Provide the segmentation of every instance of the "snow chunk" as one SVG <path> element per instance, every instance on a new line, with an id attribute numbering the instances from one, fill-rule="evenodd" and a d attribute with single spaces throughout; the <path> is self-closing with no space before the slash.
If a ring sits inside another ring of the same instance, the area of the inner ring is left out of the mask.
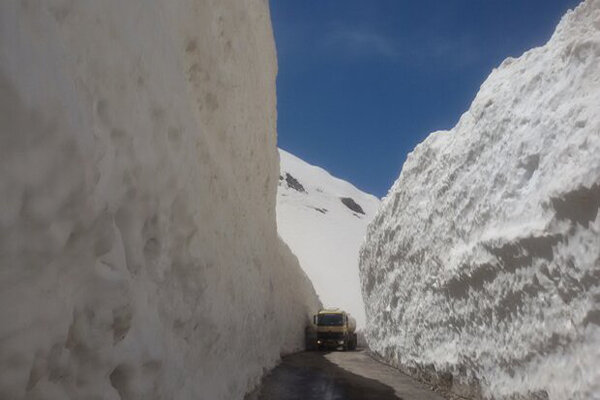
<path id="1" fill-rule="evenodd" d="M 597 320 L 600 303 L 600 113 L 600 0 L 586 0 L 575 11 L 567 12 L 547 45 L 527 52 L 520 58 L 507 60 L 485 81 L 470 108 L 451 131 L 433 133 L 409 155 L 400 175 L 368 230 L 367 241 L 361 251 L 361 281 L 367 314 L 367 338 L 372 349 L 406 371 L 447 385 L 460 394 L 478 396 L 479 387 L 485 397 L 506 398 L 515 395 L 548 397 L 556 400 L 597 398 L 600 391 L 600 327 Z"/>

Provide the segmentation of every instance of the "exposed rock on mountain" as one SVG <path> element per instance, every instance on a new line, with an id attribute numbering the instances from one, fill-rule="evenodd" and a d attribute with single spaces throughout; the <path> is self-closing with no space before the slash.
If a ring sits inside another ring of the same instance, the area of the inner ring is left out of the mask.
<path id="1" fill-rule="evenodd" d="M 351 210 L 357 213 L 362 214 L 364 215 L 365 213 L 361 206 L 353 199 L 349 197 L 342 197 L 340 199 L 343 204 Z"/>

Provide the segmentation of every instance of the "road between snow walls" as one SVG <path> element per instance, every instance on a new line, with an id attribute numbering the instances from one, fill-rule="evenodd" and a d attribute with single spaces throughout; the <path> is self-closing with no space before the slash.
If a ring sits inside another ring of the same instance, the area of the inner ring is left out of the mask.
<path id="1" fill-rule="evenodd" d="M 549 42 L 514 59 L 506 59 L 485 81 L 471 106 L 451 131 L 433 133 L 409 155 L 400 175 L 368 230 L 367 240 L 360 254 L 361 281 L 367 316 L 367 337 L 370 347 L 386 361 L 411 374 L 469 397 L 503 399 L 600 399 L 600 137 L 600 0 L 586 0 L 563 18 Z"/>
<path id="2" fill-rule="evenodd" d="M 314 290 L 289 249 L 278 239 L 275 217 L 275 197 L 279 172 L 276 138 L 275 82 L 276 62 L 268 5 L 264 0 L 177 1 L 4 1 L 0 3 L 0 244 L 0 399 L 241 399 L 284 354 L 302 348 L 309 315 L 320 306 Z"/>

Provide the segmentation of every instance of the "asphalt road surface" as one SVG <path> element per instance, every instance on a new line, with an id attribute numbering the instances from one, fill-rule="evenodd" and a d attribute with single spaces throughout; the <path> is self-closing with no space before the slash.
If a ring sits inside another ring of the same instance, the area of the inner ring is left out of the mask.
<path id="1" fill-rule="evenodd" d="M 284 357 L 280 365 L 264 378 L 260 387 L 251 394 L 247 396 L 246 400 L 391 400 L 446 400 L 441 395 L 428 389 L 422 384 L 394 369 L 374 360 L 364 351 L 357 351 L 339 352 L 304 352 Z"/>

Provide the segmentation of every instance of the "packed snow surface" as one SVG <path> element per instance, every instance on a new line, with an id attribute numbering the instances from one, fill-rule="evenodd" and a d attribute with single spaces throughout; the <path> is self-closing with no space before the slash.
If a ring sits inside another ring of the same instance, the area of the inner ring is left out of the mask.
<path id="1" fill-rule="evenodd" d="M 276 60 L 267 1 L 260 0 L 178 1 L 52 0 L 0 2 L 0 307 L 0 399 L 240 399 L 283 354 L 300 348 L 310 313 L 319 306 L 317 296 L 294 256 L 278 237 L 275 218 L 276 190 L 279 171 L 275 129 L 275 88 Z"/>
<path id="2" fill-rule="evenodd" d="M 333 177 L 323 169 L 309 164 L 280 148 L 280 173 L 277 200 L 277 224 L 280 235 L 298 258 L 302 267 L 312 282 L 323 304 L 330 307 L 340 307 L 355 317 L 359 329 L 365 326 L 364 306 L 360 288 L 358 265 L 358 255 L 360 247 L 364 240 L 367 226 L 375 214 L 380 202 L 376 197 L 363 192 L 344 180 Z"/>
<path id="3" fill-rule="evenodd" d="M 435 376 L 458 392 L 467 393 L 479 383 L 482 395 L 500 398 L 515 395 L 555 399 L 600 399 L 600 162 L 600 0 L 588 0 L 565 15 L 547 45 L 527 52 L 518 59 L 508 59 L 487 78 L 469 109 L 452 130 L 433 133 L 409 155 L 400 176 L 382 203 L 382 208 L 368 229 L 367 241 L 361 251 L 361 280 L 367 314 L 367 337 L 370 347 L 390 362 L 415 374 Z"/>

